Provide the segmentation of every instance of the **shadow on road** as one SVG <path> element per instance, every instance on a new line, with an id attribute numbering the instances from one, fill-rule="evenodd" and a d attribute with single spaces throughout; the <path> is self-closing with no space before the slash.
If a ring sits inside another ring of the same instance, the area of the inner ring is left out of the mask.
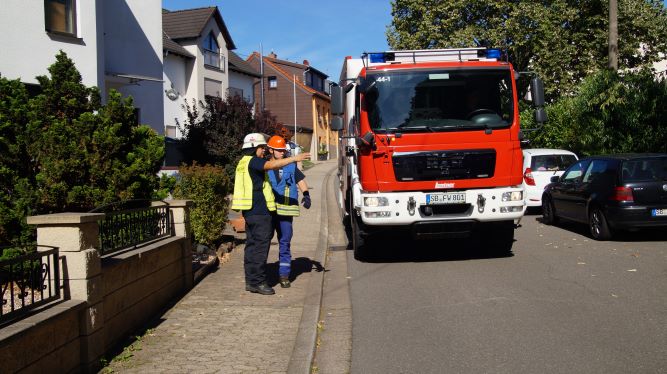
<path id="1" fill-rule="evenodd" d="M 299 257 L 291 260 L 291 264 L 290 281 L 293 281 L 298 278 L 301 274 L 313 271 L 320 272 L 327 271 L 320 262 L 312 260 L 306 257 Z M 268 263 L 266 267 L 267 283 L 272 287 L 278 284 L 279 277 L 278 273 L 279 267 L 279 262 L 277 261 L 272 263 Z"/>
<path id="2" fill-rule="evenodd" d="M 613 231 L 613 235 L 610 241 L 621 242 L 644 242 L 667 241 L 667 231 L 663 228 L 648 228 L 635 231 L 617 230 Z M 552 226 L 556 228 L 566 230 L 572 233 L 587 237 L 593 240 L 590 234 L 588 226 L 582 223 L 574 222 L 561 219 L 558 223 Z M 542 216 L 537 216 L 533 218 L 538 222 L 543 224 Z M 529 217 L 524 217 L 525 219 Z"/>
<path id="3" fill-rule="evenodd" d="M 481 237 L 461 238 L 450 238 L 426 240 L 414 240 L 409 232 L 389 232 L 374 235 L 369 243 L 368 251 L 364 257 L 364 262 L 375 263 L 420 262 L 457 261 L 513 257 L 512 251 L 500 250 L 493 246 L 484 245 Z M 352 250 L 351 229 L 348 216 L 343 221 L 345 231 L 348 241 L 348 250 Z"/>

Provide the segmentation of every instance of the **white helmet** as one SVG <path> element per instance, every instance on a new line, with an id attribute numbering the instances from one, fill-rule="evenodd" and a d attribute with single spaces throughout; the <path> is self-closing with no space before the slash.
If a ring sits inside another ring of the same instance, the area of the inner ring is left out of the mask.
<path id="1" fill-rule="evenodd" d="M 250 133 L 244 137 L 242 149 L 245 149 L 254 148 L 260 145 L 265 145 L 266 143 L 266 138 L 263 134 L 259 133 Z"/>

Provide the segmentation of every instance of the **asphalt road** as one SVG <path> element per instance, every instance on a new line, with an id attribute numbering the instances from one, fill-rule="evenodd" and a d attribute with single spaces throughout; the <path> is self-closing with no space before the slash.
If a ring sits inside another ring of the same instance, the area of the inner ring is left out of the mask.
<path id="1" fill-rule="evenodd" d="M 587 236 L 585 227 L 572 224 L 553 227 L 540 224 L 538 215 L 527 215 L 516 232 L 512 257 L 491 258 L 466 241 L 454 240 L 428 241 L 398 241 L 373 245 L 379 256 L 366 263 L 355 261 L 350 250 L 347 254 L 352 310 L 352 348 L 351 373 L 667 373 L 667 232 L 629 234 L 611 242 L 596 242 Z"/>

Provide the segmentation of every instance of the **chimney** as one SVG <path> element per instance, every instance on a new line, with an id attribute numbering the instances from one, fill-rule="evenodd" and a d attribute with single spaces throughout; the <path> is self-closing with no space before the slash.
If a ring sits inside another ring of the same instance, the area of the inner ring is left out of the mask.
<path id="1" fill-rule="evenodd" d="M 309 66 L 309 61 L 307 60 L 303 60 L 303 65 Z"/>
<path id="2" fill-rule="evenodd" d="M 274 59 L 277 59 L 277 54 L 275 54 L 272 50 L 271 53 L 267 56 Z"/>

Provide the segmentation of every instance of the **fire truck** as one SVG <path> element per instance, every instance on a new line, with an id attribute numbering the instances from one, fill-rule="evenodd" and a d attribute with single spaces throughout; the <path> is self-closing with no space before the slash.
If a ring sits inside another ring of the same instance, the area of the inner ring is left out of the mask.
<path id="1" fill-rule="evenodd" d="M 524 213 L 524 199 L 522 187 L 522 157 L 517 86 L 518 75 L 499 49 L 479 48 L 408 50 L 365 53 L 359 59 L 345 58 L 338 86 L 332 87 L 332 128 L 340 133 L 339 168 L 340 188 L 338 200 L 349 218 L 352 245 L 356 259 L 367 258 L 373 237 L 389 234 L 403 233 L 419 239 L 474 236 L 482 239 L 482 244 L 504 253 L 511 252 L 515 227 Z M 539 78 L 533 77 L 530 86 L 536 121 L 545 121 L 543 85 Z"/>

